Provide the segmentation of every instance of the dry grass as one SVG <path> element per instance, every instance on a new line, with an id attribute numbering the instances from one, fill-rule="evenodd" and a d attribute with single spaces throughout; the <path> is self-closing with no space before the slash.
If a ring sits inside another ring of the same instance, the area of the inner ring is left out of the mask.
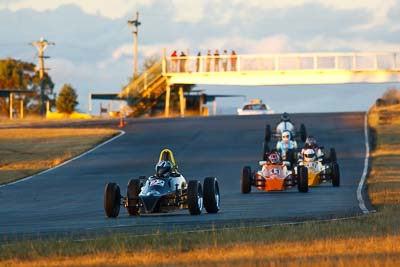
<path id="1" fill-rule="evenodd" d="M 400 266 L 400 195 L 400 154 L 398 144 L 400 144 L 400 121 L 394 120 L 390 125 L 376 128 L 376 136 L 379 141 L 378 146 L 372 154 L 371 166 L 372 170 L 368 179 L 368 194 L 378 212 L 364 217 L 347 220 L 322 223 L 310 222 L 295 226 L 276 226 L 268 228 L 225 229 L 202 233 L 161 233 L 157 235 L 145 237 L 132 237 L 121 235 L 100 238 L 94 241 L 76 242 L 70 240 L 58 241 L 50 240 L 13 243 L 0 247 L 0 258 L 4 259 L 0 264 L 6 266 L 178 266 L 348 266 Z M 380 110 L 373 110 L 370 115 L 370 122 L 373 127 L 379 125 L 379 120 L 374 124 L 374 115 Z"/>
<path id="2" fill-rule="evenodd" d="M 25 129 L 0 129 L 0 184 L 22 178 L 55 166 L 63 162 L 68 159 L 80 154 L 108 138 L 117 133 L 115 130 L 105 129 L 48 128 L 34 129 Z"/>
<path id="3" fill-rule="evenodd" d="M 309 241 L 306 245 L 302 242 L 276 242 L 269 244 L 242 243 L 218 247 L 211 246 L 178 253 L 176 250 L 166 249 L 162 252 L 153 250 L 125 251 L 121 253 L 94 253 L 78 257 L 54 257 L 50 260 L 42 257 L 37 259 L 33 262 L 29 260 L 8 260 L 1 263 L 5 266 L 268 266 L 363 266 L 398 266 L 400 262 L 400 236 L 389 236 L 385 237 L 376 237 L 320 240 Z"/>

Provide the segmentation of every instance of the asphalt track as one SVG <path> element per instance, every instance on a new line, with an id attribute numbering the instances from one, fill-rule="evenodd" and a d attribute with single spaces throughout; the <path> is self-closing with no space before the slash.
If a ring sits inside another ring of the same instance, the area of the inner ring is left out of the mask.
<path id="1" fill-rule="evenodd" d="M 336 149 L 341 171 L 341 187 L 335 188 L 328 184 L 311 188 L 308 193 L 299 193 L 296 188 L 281 192 L 260 192 L 253 188 L 251 194 L 240 194 L 240 177 L 242 166 L 249 165 L 254 169 L 262 156 L 262 143 L 266 123 L 273 125 L 279 120 L 279 115 L 253 116 L 230 116 L 136 120 L 129 121 L 128 125 L 124 128 L 125 134 L 88 154 L 63 166 L 23 182 L 0 187 L 0 240 L 18 236 L 30 237 L 44 235 L 95 233 L 104 233 L 118 230 L 135 234 L 151 233 L 157 230 L 182 229 L 191 229 L 253 224 L 258 225 L 300 221 L 310 219 L 334 218 L 362 214 L 357 198 L 356 191 L 364 168 L 365 150 L 364 123 L 364 113 L 291 114 L 292 119 L 297 125 L 304 123 L 309 134 L 316 136 L 319 144 Z M 135 177 L 152 174 L 160 152 L 164 148 L 171 148 L 180 171 L 188 180 L 195 179 L 202 180 L 208 176 L 215 176 L 219 179 L 221 194 L 221 211 L 216 214 L 208 214 L 204 211 L 200 216 L 190 216 L 187 210 L 155 215 L 129 216 L 122 207 L 119 218 L 106 218 L 103 208 L 103 195 L 104 185 L 113 180 L 121 186 L 121 193 L 125 194 L 128 180 Z"/>

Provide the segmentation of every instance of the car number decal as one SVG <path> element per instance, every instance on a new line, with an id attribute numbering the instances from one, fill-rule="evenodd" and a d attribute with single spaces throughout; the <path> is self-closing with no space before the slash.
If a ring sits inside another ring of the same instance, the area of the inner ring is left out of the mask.
<path id="1" fill-rule="evenodd" d="M 310 162 L 306 164 L 306 167 L 308 167 L 316 169 L 318 166 L 318 164 L 314 162 Z"/>
<path id="2" fill-rule="evenodd" d="M 164 186 L 164 181 L 159 179 L 154 179 L 150 181 L 150 186 Z"/>
<path id="3" fill-rule="evenodd" d="M 272 169 L 270 169 L 270 174 L 272 174 L 279 175 L 280 173 L 280 169 L 274 168 Z"/>

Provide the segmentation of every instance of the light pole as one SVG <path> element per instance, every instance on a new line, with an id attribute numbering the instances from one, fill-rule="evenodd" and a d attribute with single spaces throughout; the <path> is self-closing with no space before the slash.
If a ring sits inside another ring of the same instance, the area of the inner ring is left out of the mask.
<path id="1" fill-rule="evenodd" d="M 134 39 L 133 58 L 133 81 L 136 77 L 137 73 L 137 52 L 138 34 L 138 26 L 142 25 L 141 24 L 141 22 L 139 22 L 139 14 L 137 11 L 136 14 L 135 20 L 128 20 L 128 25 L 133 26 L 134 26 L 134 29 L 132 33 L 134 34 Z"/>

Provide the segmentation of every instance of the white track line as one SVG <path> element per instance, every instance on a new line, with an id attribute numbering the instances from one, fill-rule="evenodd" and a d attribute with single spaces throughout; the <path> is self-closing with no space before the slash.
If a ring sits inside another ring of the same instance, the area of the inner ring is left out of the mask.
<path id="1" fill-rule="evenodd" d="M 51 168 L 35 174 L 31 176 L 12 182 L 0 185 L 0 188 L 10 185 L 16 184 L 22 182 L 29 180 L 35 177 L 46 173 L 58 168 L 84 156 L 103 146 L 108 143 L 116 139 L 125 134 L 125 132 L 121 130 L 120 129 L 120 134 L 119 134 L 108 140 L 85 152 L 60 164 L 56 166 Z"/>
<path id="2" fill-rule="evenodd" d="M 362 193 L 362 189 L 365 182 L 368 170 L 368 166 L 370 150 L 369 146 L 368 129 L 368 122 L 367 124 L 368 118 L 368 113 L 366 113 L 365 116 L 364 124 L 365 144 L 366 151 L 364 163 L 364 168 L 357 190 L 357 198 L 359 202 L 359 206 L 362 211 L 364 214 L 368 214 L 370 212 L 365 205 L 364 198 L 363 200 Z"/>

